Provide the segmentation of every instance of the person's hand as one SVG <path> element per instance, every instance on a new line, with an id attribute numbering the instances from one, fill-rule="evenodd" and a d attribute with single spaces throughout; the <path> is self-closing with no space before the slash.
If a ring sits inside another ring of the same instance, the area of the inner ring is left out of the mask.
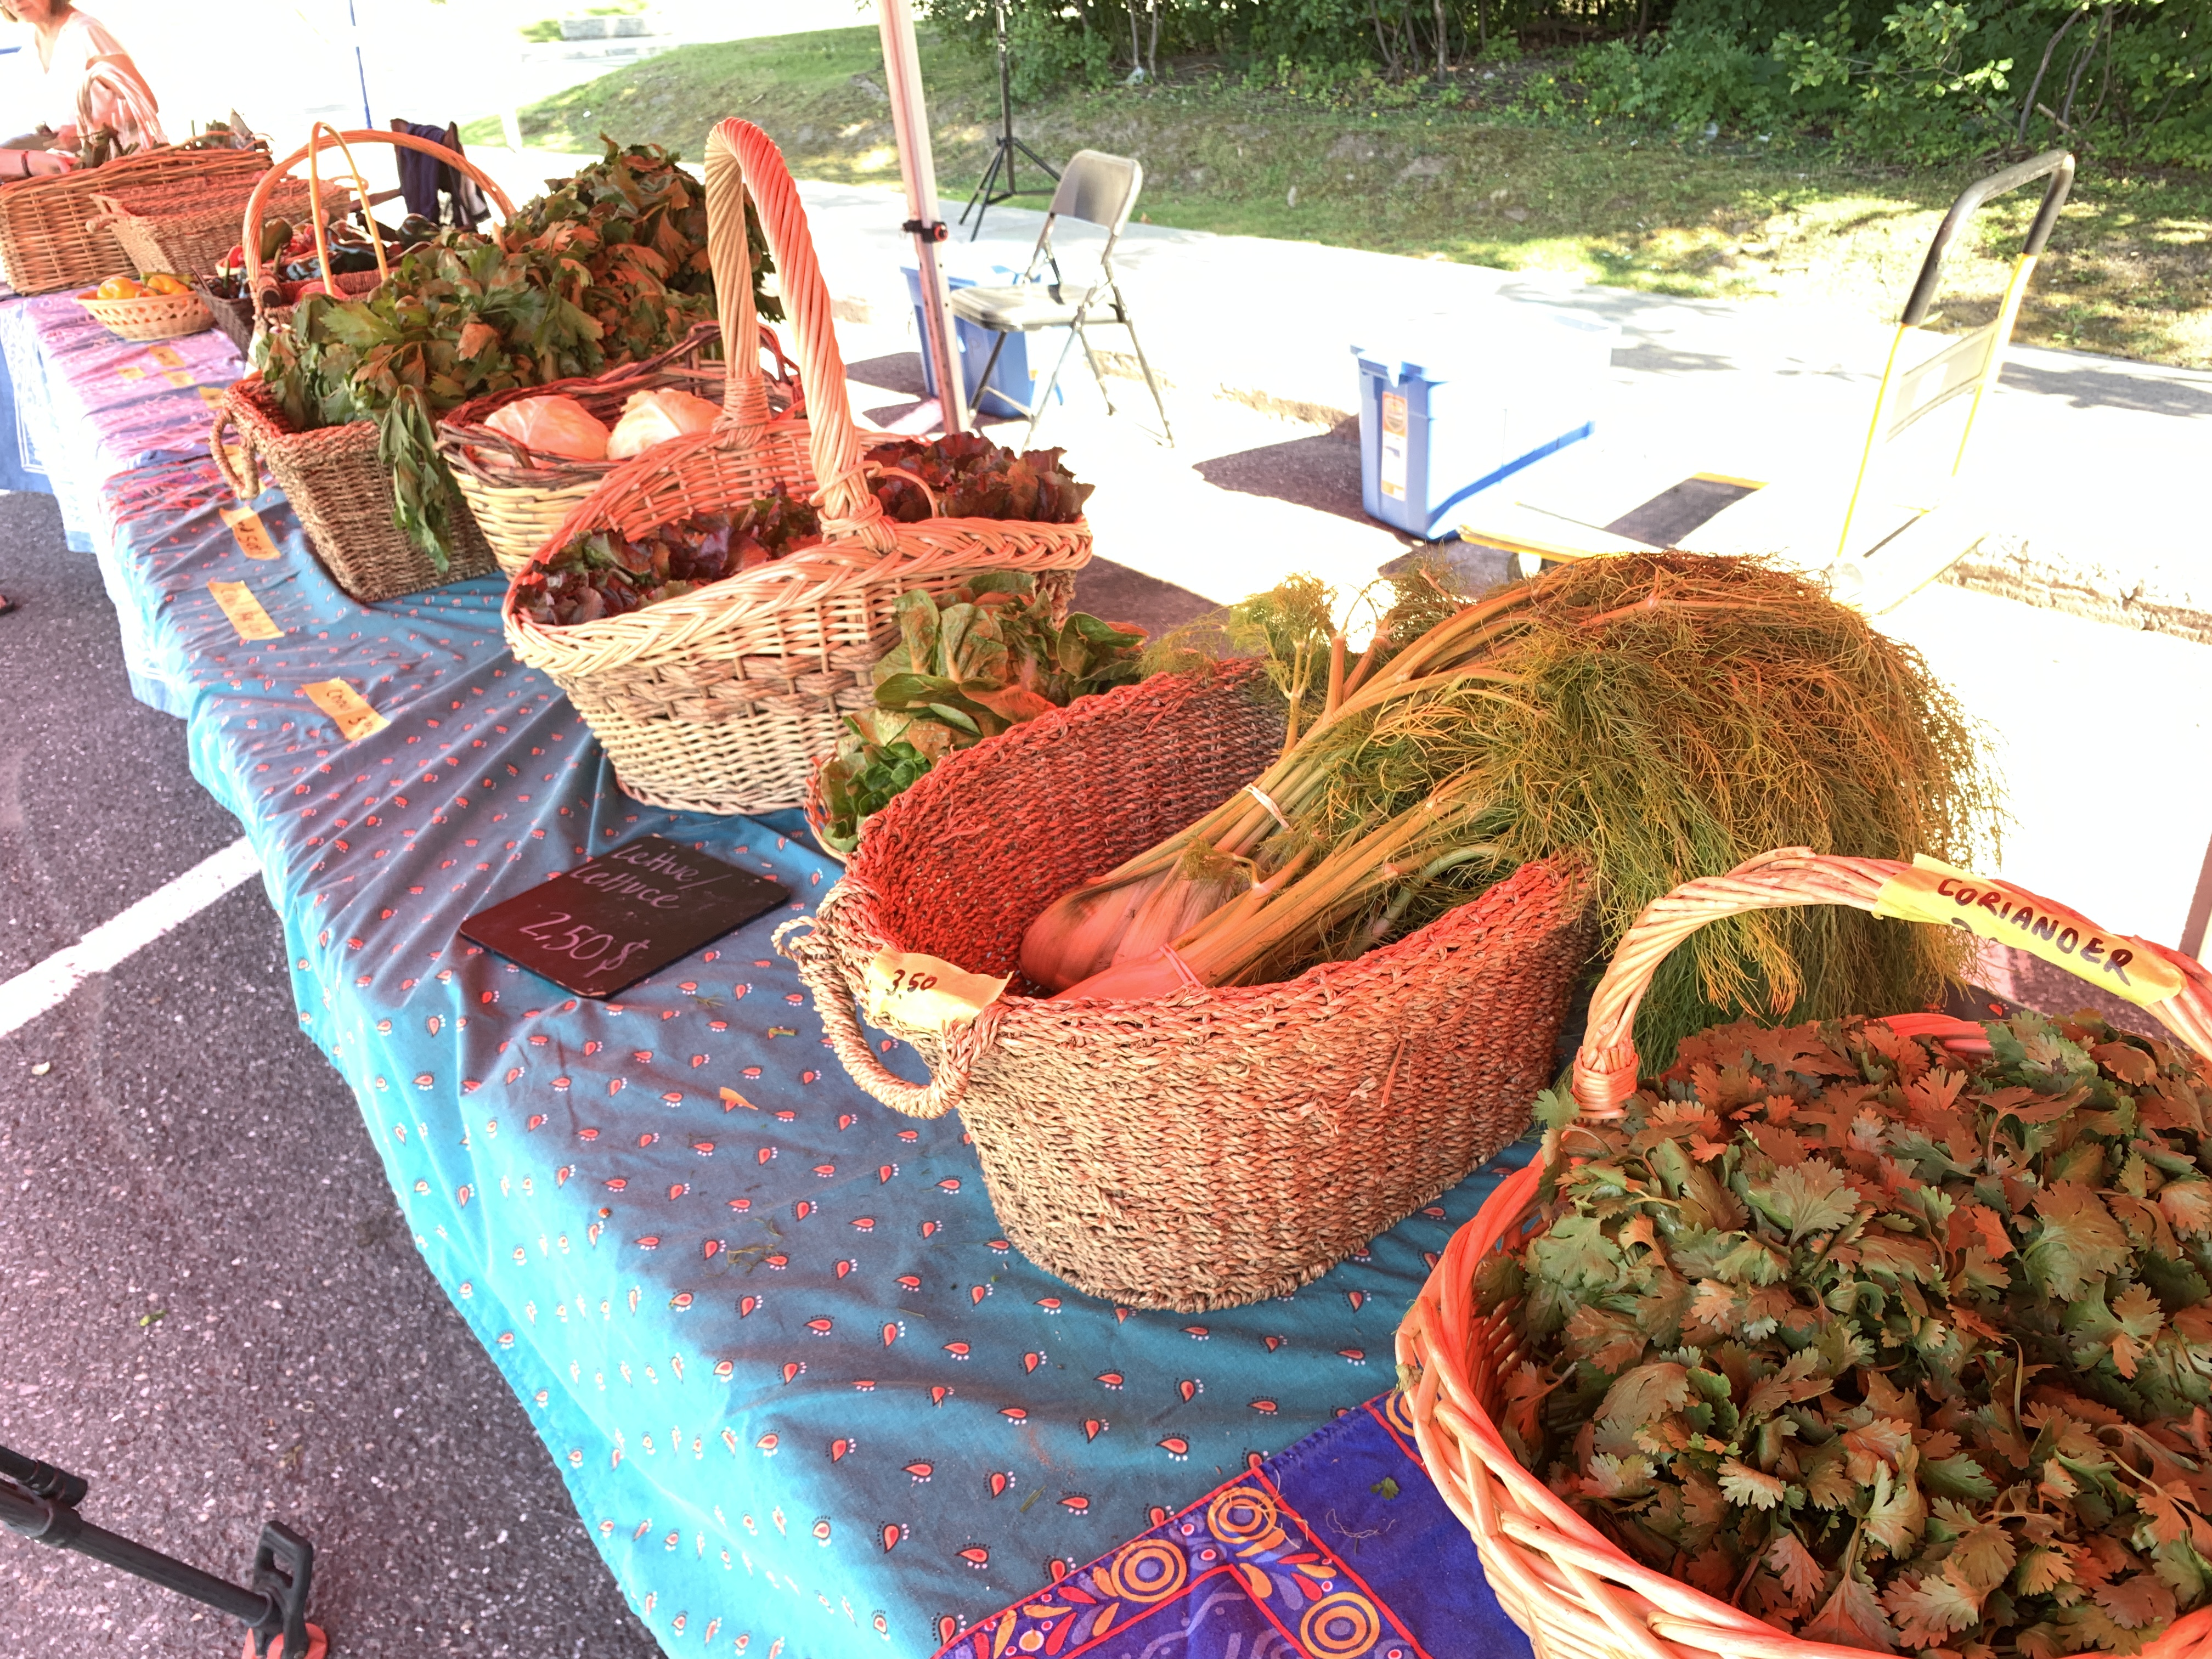
<path id="1" fill-rule="evenodd" d="M 75 156 L 67 152 L 49 149 L 21 152 L 30 176 L 52 176 L 75 170 L 76 163 Z"/>

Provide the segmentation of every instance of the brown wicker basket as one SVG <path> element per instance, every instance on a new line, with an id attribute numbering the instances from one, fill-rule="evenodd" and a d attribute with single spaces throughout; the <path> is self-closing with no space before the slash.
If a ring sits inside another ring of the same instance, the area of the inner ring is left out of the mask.
<path id="1" fill-rule="evenodd" d="M 442 573 L 394 522 L 396 502 L 389 475 L 378 459 L 379 434 L 375 423 L 366 420 L 306 431 L 295 430 L 258 371 L 225 388 L 210 436 L 210 453 L 228 486 L 240 501 L 252 501 L 263 489 L 262 471 L 287 495 L 321 562 L 341 588 L 361 603 L 372 604 L 489 574 L 495 568 L 490 550 L 464 503 L 454 503 L 450 522 L 451 553 Z M 235 426 L 235 449 L 227 434 Z"/>
<path id="2" fill-rule="evenodd" d="M 105 224 L 140 275 L 165 271 L 194 279 L 211 275 L 232 247 L 240 244 L 243 213 L 258 177 L 224 181 L 211 188 L 192 183 L 93 197 L 96 222 Z M 305 182 L 288 180 L 272 193 L 267 205 L 295 220 L 308 211 L 308 190 Z"/>
<path id="3" fill-rule="evenodd" d="M 519 400 L 549 395 L 572 396 L 604 423 L 612 427 L 632 393 L 672 387 L 712 401 L 726 398 L 726 375 L 724 362 L 706 354 L 720 345 L 720 325 L 708 323 L 677 347 L 651 360 L 621 366 L 603 374 L 506 391 L 462 405 L 440 421 L 438 447 L 504 573 L 518 574 L 562 522 L 622 464 L 536 455 L 483 422 L 498 410 Z M 771 411 L 784 414 L 799 404 L 795 365 L 785 357 L 772 330 L 763 323 L 758 330 L 762 350 L 774 353 L 778 366 L 770 389 Z"/>
<path id="4" fill-rule="evenodd" d="M 704 168 L 711 255 L 726 339 L 750 340 L 757 334 L 743 208 L 750 187 L 778 266 L 799 364 L 806 410 L 773 415 L 763 376 L 731 367 L 722 418 L 708 431 L 672 440 L 619 466 L 546 541 L 549 554 L 574 536 L 611 526 L 635 534 L 690 514 L 726 509 L 781 485 L 799 495 L 821 489 L 823 544 L 641 611 L 568 628 L 540 627 L 507 599 L 505 628 L 514 656 L 554 678 L 602 742 L 625 792 L 652 805 L 723 813 L 756 812 L 802 803 L 813 757 L 835 749 L 842 711 L 872 702 L 869 670 L 893 628 L 893 605 L 908 591 L 949 592 L 975 571 L 995 568 L 1030 571 L 1063 599 L 1091 548 L 1089 526 L 945 518 L 904 525 L 887 519 L 864 477 L 828 299 L 799 194 L 772 141 L 751 124 L 726 119 L 709 134 Z"/>
<path id="5" fill-rule="evenodd" d="M 249 356 L 255 325 L 254 309 L 250 299 L 234 300 L 215 293 L 204 276 L 195 273 L 190 276 L 194 290 L 209 309 L 215 324 L 232 342 L 242 356 Z"/>
<path id="6" fill-rule="evenodd" d="M 1088 1292 L 1132 1306 L 1197 1310 L 1247 1304 L 1305 1284 L 1457 1182 L 1525 1129 L 1533 1097 L 1549 1078 L 1569 988 L 1590 945 L 1579 882 L 1558 867 L 1534 864 L 1402 941 L 1281 984 L 1194 989 L 1155 1001 L 1050 1001 L 1008 991 L 969 1025 L 943 1035 L 891 1021 L 883 1028 L 920 1049 L 933 1079 L 912 1085 L 889 1073 L 857 1019 L 854 1000 L 878 952 L 921 952 L 982 975 L 1015 974 L 1024 929 L 1056 896 L 1173 833 L 1260 774 L 1280 750 L 1283 717 L 1247 672 L 1164 677 L 1074 703 L 945 759 L 877 815 L 803 938 L 783 937 L 838 1055 L 858 1085 L 893 1109 L 924 1118 L 958 1107 L 1004 1233 L 1033 1261 Z"/>
<path id="7" fill-rule="evenodd" d="M 0 273 L 18 294 L 34 295 L 89 286 L 110 276 L 131 273 L 132 262 L 93 204 L 98 195 L 126 199 L 138 188 L 183 185 L 210 194 L 235 190 L 240 200 L 269 167 L 266 151 L 168 146 L 113 160 L 100 167 L 0 185 Z"/>
<path id="8" fill-rule="evenodd" d="M 226 482 L 240 500 L 251 500 L 260 492 L 263 466 L 288 496 L 325 566 L 343 591 L 362 603 L 374 603 L 486 574 L 495 567 L 490 550 L 462 501 L 453 505 L 449 566 L 442 573 L 394 522 L 395 499 L 390 477 L 378 459 L 379 429 L 371 420 L 304 431 L 294 429 L 258 371 L 226 388 L 210 437 L 210 452 Z M 266 173 L 246 208 L 243 233 L 251 291 L 259 292 L 258 236 L 263 212 L 277 181 L 323 146 L 327 129 L 319 129 L 311 142 Z M 328 134 L 330 143 L 381 142 L 430 153 L 471 173 L 507 217 L 514 209 L 497 183 L 445 148 L 403 132 L 358 131 Z M 235 468 L 225 434 L 234 424 L 239 441 Z M 340 276 L 339 287 L 349 290 L 349 278 Z"/>
<path id="9" fill-rule="evenodd" d="M 114 300 L 79 297 L 79 303 L 109 331 L 127 341 L 148 342 L 185 336 L 214 327 L 214 319 L 206 304 L 196 292 L 181 295 L 155 295 Z"/>
<path id="10" fill-rule="evenodd" d="M 1504 1182 L 1450 1242 L 1397 1333 L 1397 1352 L 1420 1453 L 1444 1500 L 1472 1533 L 1487 1582 L 1504 1610 L 1549 1659 L 1866 1659 L 1863 1650 L 1800 1640 L 1702 1591 L 1631 1559 L 1516 1461 L 1494 1424 L 1506 1383 L 1524 1358 L 1509 1305 L 1487 1316 L 1476 1310 L 1472 1286 L 1483 1255 L 1516 1243 L 1534 1219 L 1540 1167 L 1533 1164 Z M 1722 877 L 1691 881 L 1646 908 L 1630 931 L 1592 998 L 1589 1030 L 1572 1070 L 1572 1094 L 1585 1117 L 1618 1117 L 1637 1085 L 1638 1062 L 1630 1032 L 1654 969 L 1677 944 L 1709 921 L 1758 909 L 1831 902 L 1872 911 L 1885 881 L 1914 867 L 1893 861 L 1821 856 L 1796 848 L 1761 855 Z M 2212 975 L 2180 953 L 2147 945 L 2182 975 L 2182 992 L 2150 1011 L 2200 1055 L 2212 1054 Z M 2142 1659 L 2212 1659 L 2212 1607 L 2185 1615 L 2143 1651 Z M 1934 1036 L 1964 1051 L 1988 1052 L 1980 1026 L 1940 1014 L 1910 1014 L 1886 1021 L 1901 1035 Z"/>

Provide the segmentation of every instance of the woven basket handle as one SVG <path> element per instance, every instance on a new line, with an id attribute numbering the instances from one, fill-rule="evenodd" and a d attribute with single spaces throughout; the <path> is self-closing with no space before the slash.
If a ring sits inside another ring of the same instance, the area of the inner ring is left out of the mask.
<path id="1" fill-rule="evenodd" d="M 743 209 L 747 189 L 758 206 L 790 321 L 809 419 L 810 454 L 821 498 L 825 537 L 859 538 L 875 552 L 890 552 L 896 544 L 894 531 L 859 469 L 859 448 L 829 299 L 803 205 L 779 150 L 761 128 L 732 118 L 717 124 L 708 137 L 704 166 L 709 251 L 726 342 L 750 341 L 758 331 Z M 732 347 L 724 418 L 747 434 L 768 422 L 767 392 L 757 372 L 739 372 L 739 351 Z"/>
<path id="2" fill-rule="evenodd" d="M 340 133 L 319 122 L 307 143 L 264 173 L 246 204 L 240 245 L 246 258 L 247 290 L 258 311 L 263 266 L 258 253 L 260 232 L 268 199 L 273 190 L 294 168 L 331 143 L 383 143 L 429 155 L 460 170 L 483 188 L 497 207 L 503 221 L 514 217 L 513 204 L 499 185 L 464 156 L 429 140 L 403 132 L 373 130 L 347 130 Z M 325 281 L 334 282 L 325 260 Z M 362 210 L 374 222 L 364 196 Z"/>
<path id="3" fill-rule="evenodd" d="M 1752 911 L 1815 903 L 1843 904 L 1872 913 L 1886 883 L 1916 872 L 1913 865 L 1901 861 L 1818 855 L 1803 848 L 1761 854 L 1723 876 L 1689 881 L 1645 908 L 1626 935 L 1592 997 L 1587 1035 L 1572 1066 L 1571 1092 L 1584 1117 L 1616 1118 L 1637 1088 L 1639 1061 L 1632 1037 L 1635 1015 L 1660 962 L 1680 943 L 1710 921 Z M 2084 941 L 2095 935 L 2152 955 L 2180 974 L 2181 989 L 2148 1010 L 2200 1056 L 2212 1055 L 2212 976 L 2192 958 L 2160 945 L 2094 927 L 2073 913 L 2008 883 L 1980 883 L 1979 889 L 2002 888 L 2008 897 L 2074 922 Z M 2094 983 L 2100 970 L 2097 964 L 2069 957 L 2060 963 Z M 1905 1016 L 1914 1028 L 1941 1031 L 1926 1016 Z"/>
<path id="4" fill-rule="evenodd" d="M 221 477 L 237 499 L 249 503 L 261 493 L 261 482 L 252 442 L 242 429 L 240 434 L 239 469 L 234 470 L 224 439 L 225 431 L 234 424 L 234 414 L 227 401 L 217 407 L 210 437 L 210 455 Z"/>
<path id="5" fill-rule="evenodd" d="M 994 1042 L 1001 1004 L 987 1008 L 968 1029 L 945 1033 L 940 1060 L 927 1085 L 908 1082 L 886 1069 L 860 1024 L 855 1009 L 858 994 L 828 933 L 834 931 L 834 915 L 848 891 L 848 883 L 841 882 L 824 896 L 814 916 L 785 923 L 775 933 L 775 950 L 793 962 L 823 1022 L 826 1036 L 853 1080 L 882 1103 L 908 1116 L 933 1120 L 959 1104 L 967 1091 L 974 1063 Z M 799 928 L 811 929 L 801 938 Z"/>

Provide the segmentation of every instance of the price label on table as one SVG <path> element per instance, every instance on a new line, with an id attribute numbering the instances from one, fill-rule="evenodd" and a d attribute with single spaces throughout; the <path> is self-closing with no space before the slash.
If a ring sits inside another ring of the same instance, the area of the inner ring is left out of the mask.
<path id="1" fill-rule="evenodd" d="M 268 641 L 282 637 L 283 630 L 276 625 L 246 583 L 235 581 L 210 580 L 207 586 L 232 623 L 240 639 L 244 641 Z"/>
<path id="2" fill-rule="evenodd" d="M 148 355 L 155 363 L 167 368 L 181 368 L 186 361 L 174 347 L 161 343 L 151 348 Z"/>
<path id="3" fill-rule="evenodd" d="M 219 405 L 222 400 L 223 394 L 222 387 L 205 386 L 202 386 L 198 388 L 198 394 L 204 403 L 211 406 Z"/>
<path id="4" fill-rule="evenodd" d="M 134 380 L 144 377 L 145 370 L 137 365 L 119 365 L 114 372 L 118 379 Z"/>
<path id="5" fill-rule="evenodd" d="M 880 1025 L 889 1018 L 910 1026 L 942 1031 L 968 1025 L 1004 992 L 1011 976 L 994 978 L 969 973 L 950 963 L 925 954 L 880 951 L 871 961 L 866 973 L 863 1002 L 869 1021 Z"/>
<path id="6" fill-rule="evenodd" d="M 605 998 L 789 899 L 787 888 L 665 837 L 647 836 L 615 848 L 463 921 L 460 932 L 465 937 L 585 997 Z M 724 1109 L 751 1103 L 725 1088 Z"/>
<path id="7" fill-rule="evenodd" d="M 180 389 L 193 386 L 197 382 L 190 371 L 180 369 L 165 371 L 164 377 L 172 386 Z"/>
<path id="8" fill-rule="evenodd" d="M 266 561 L 278 558 L 279 552 L 258 515 L 251 507 L 229 507 L 218 508 L 222 520 L 231 531 L 240 549 L 249 559 Z"/>
<path id="9" fill-rule="evenodd" d="M 308 698 L 336 723 L 348 743 L 384 730 L 390 722 L 343 680 L 333 680 L 304 684 L 301 689 Z"/>

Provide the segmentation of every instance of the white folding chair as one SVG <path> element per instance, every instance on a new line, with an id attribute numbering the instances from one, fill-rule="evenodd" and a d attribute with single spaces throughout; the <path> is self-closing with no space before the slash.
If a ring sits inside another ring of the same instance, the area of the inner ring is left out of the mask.
<path id="1" fill-rule="evenodd" d="M 995 387 L 989 390 L 1030 416 L 1023 444 L 1030 442 L 1072 347 L 1079 340 L 1110 414 L 1117 412 L 1086 328 L 1103 322 L 1126 327 L 1170 445 L 1174 441 L 1158 383 L 1145 355 L 1112 266 L 1113 253 L 1141 190 L 1144 171 L 1137 161 L 1085 149 L 1071 157 L 1059 181 L 1030 264 L 1019 282 L 1007 286 L 956 288 L 949 297 L 955 315 L 998 335 L 977 384 L 987 389 L 1008 336 L 1059 327 L 1070 331 L 1049 377 L 1027 405 Z M 1064 217 L 1098 226 L 1108 232 L 1096 280 L 1079 293 L 1063 280 L 1051 240 L 1054 222 Z M 1049 283 L 1038 276 L 1044 265 L 1052 271 Z M 980 428 L 982 396 L 978 393 L 976 422 Z"/>

